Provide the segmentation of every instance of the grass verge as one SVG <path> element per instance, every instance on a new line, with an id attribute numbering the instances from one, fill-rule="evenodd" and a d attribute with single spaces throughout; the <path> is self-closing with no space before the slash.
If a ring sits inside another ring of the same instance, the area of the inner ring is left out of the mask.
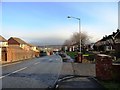
<path id="1" fill-rule="evenodd" d="M 70 57 L 74 59 L 76 54 L 78 53 L 76 52 L 66 52 L 66 54 L 70 56 Z"/>
<path id="2" fill-rule="evenodd" d="M 120 82 L 110 81 L 100 81 L 101 84 L 108 90 L 120 90 Z"/>

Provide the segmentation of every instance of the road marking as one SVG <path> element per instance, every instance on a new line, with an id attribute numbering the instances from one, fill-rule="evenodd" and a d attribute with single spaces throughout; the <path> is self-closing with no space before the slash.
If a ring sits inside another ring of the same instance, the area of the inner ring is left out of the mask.
<path id="1" fill-rule="evenodd" d="M 49 62 L 52 62 L 53 60 L 54 59 L 49 59 Z"/>
<path id="2" fill-rule="evenodd" d="M 38 62 L 33 65 L 36 65 L 40 63 L 41 62 Z"/>
<path id="3" fill-rule="evenodd" d="M 21 61 L 19 62 L 7 64 L 0 66 L 1 67 L 3 67 L 16 64 L 21 63 Z"/>
<path id="4" fill-rule="evenodd" d="M 25 69 L 29 67 L 25 67 L 20 69 L 19 69 L 15 71 L 13 71 L 13 72 L 0 77 L 0 79 L 1 79 L 10 75 L 16 73 Z"/>
<path id="5" fill-rule="evenodd" d="M 14 73 L 16 73 L 25 69 L 29 67 L 25 67 L 23 68 L 22 68 L 13 72 L 12 71 L 12 75 Z"/>
<path id="6" fill-rule="evenodd" d="M 55 59 L 58 60 L 60 59 Z"/>

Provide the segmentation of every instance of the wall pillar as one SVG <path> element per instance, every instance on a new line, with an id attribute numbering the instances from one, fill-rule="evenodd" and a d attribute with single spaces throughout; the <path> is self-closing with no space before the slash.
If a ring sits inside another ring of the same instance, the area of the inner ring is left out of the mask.
<path id="1" fill-rule="evenodd" d="M 97 54 L 96 61 L 96 76 L 98 79 L 105 80 L 111 80 L 112 78 L 112 58 L 110 56 L 102 54 Z"/>

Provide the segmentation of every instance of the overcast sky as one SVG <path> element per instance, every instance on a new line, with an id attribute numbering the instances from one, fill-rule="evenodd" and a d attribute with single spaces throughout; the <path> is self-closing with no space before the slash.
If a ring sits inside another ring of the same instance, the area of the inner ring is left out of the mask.
<path id="1" fill-rule="evenodd" d="M 3 36 L 7 39 L 12 36 L 21 38 L 27 42 L 34 42 L 40 44 L 61 44 L 72 35 L 73 32 L 78 32 L 78 20 L 74 19 L 68 19 L 67 16 L 72 16 L 77 17 L 81 19 L 81 31 L 86 33 L 91 37 L 90 40 L 94 42 L 100 39 L 104 36 L 107 35 L 112 34 L 112 32 L 117 30 L 118 26 L 118 3 L 116 2 L 3 2 L 2 5 L 2 36 Z"/>

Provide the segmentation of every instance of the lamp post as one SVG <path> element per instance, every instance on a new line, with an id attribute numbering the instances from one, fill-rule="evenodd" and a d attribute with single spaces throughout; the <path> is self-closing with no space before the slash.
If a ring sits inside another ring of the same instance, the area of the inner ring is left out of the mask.
<path id="1" fill-rule="evenodd" d="M 70 18 L 77 19 L 79 22 L 79 35 L 80 45 L 79 43 L 80 47 L 80 55 L 81 53 L 81 27 L 80 18 L 78 18 L 69 16 L 66 18 Z"/>

